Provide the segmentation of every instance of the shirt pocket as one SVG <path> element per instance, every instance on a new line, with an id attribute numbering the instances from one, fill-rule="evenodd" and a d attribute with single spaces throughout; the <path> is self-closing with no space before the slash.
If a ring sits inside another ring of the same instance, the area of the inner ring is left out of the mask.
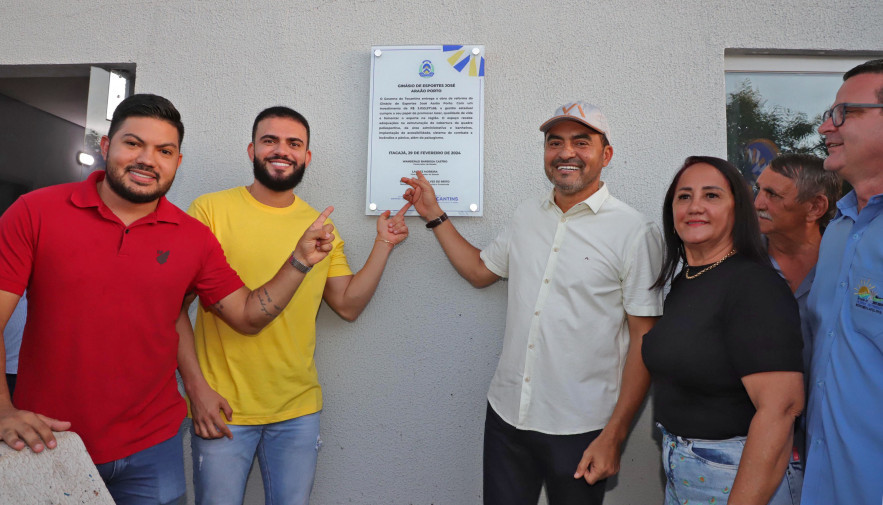
<path id="1" fill-rule="evenodd" d="M 860 269 L 854 269 L 850 274 L 850 292 L 846 294 L 849 298 L 849 311 L 855 331 L 871 340 L 883 350 L 883 288 L 883 273 Z"/>

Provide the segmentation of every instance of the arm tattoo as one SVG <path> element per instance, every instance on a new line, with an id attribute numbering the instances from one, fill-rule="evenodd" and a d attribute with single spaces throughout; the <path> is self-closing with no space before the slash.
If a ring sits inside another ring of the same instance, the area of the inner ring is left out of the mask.
<path id="1" fill-rule="evenodd" d="M 270 319 L 275 318 L 279 313 L 279 307 L 274 304 L 270 305 L 272 301 L 267 288 L 260 288 L 255 291 L 260 305 L 260 310 Z"/>
<path id="2" fill-rule="evenodd" d="M 283 307 L 281 307 L 275 304 L 272 299 L 267 289 L 265 288 L 264 287 L 264 291 L 267 298 L 267 302 L 269 303 L 273 303 L 273 307 L 277 310 L 277 316 L 283 309 Z"/>

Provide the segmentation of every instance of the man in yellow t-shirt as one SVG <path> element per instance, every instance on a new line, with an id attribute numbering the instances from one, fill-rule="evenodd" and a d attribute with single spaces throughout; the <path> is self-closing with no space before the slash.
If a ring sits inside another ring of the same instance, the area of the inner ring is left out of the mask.
<path id="1" fill-rule="evenodd" d="M 322 396 L 314 361 L 316 315 L 322 299 L 344 319 L 352 321 L 361 313 L 377 287 L 391 250 L 409 235 L 403 217 L 409 203 L 392 218 L 388 210 L 377 221 L 378 234 L 364 267 L 354 276 L 347 263 L 343 241 L 336 232 L 329 255 L 314 265 L 292 264 L 307 274 L 291 301 L 271 324 L 255 336 L 246 336 L 232 329 L 205 307 L 199 306 L 195 330 L 195 353 L 205 379 L 185 381 L 193 419 L 192 448 L 196 502 L 200 504 L 241 503 L 249 470 L 257 452 L 268 504 L 307 504 L 313 483 L 319 446 L 319 413 L 322 408 Z M 284 106 L 263 110 L 255 120 L 248 152 L 253 162 L 254 180 L 252 184 L 198 197 L 187 212 L 210 227 L 220 242 L 228 261 L 248 286 L 258 286 L 274 276 L 280 262 L 289 258 L 299 233 L 315 221 L 319 213 L 293 193 L 311 159 L 308 122 L 301 114 Z M 279 311 L 270 298 L 266 300 L 268 311 Z M 223 410 L 228 423 L 219 415 Z"/>

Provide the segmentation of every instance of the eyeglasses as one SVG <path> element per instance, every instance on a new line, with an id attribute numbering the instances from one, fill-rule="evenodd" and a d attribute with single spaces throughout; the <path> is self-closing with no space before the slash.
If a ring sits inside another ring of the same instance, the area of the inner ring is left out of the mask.
<path id="1" fill-rule="evenodd" d="M 844 122 L 849 108 L 883 108 L 883 104 L 853 103 L 840 103 L 825 111 L 822 115 L 822 121 L 825 122 L 830 118 L 832 121 L 834 127 L 840 127 Z"/>

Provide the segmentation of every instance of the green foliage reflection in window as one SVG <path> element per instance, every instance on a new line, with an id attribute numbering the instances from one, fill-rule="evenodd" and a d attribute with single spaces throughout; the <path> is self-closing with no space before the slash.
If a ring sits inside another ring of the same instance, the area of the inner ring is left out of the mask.
<path id="1" fill-rule="evenodd" d="M 728 159 L 738 167 L 748 182 L 752 184 L 774 156 L 781 152 L 803 153 L 826 157 L 824 142 L 816 130 L 821 122 L 821 113 L 829 106 L 839 84 L 840 76 L 836 74 L 771 73 L 727 73 L 727 102 L 726 106 Z"/>

